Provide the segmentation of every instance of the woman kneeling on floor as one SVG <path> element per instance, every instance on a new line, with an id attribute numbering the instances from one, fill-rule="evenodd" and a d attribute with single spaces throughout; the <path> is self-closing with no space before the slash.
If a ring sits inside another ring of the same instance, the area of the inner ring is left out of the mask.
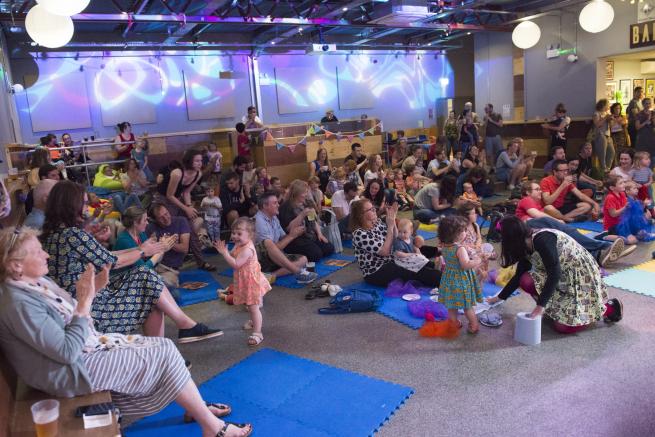
<path id="1" fill-rule="evenodd" d="M 202 399 L 177 349 L 169 339 L 112 333 L 100 334 L 94 328 L 90 310 L 97 291 L 105 287 L 109 280 L 109 266 L 104 267 L 96 276 L 92 263 L 87 264 L 74 285 L 77 300 L 48 278 L 48 254 L 42 249 L 35 230 L 8 228 L 0 232 L 0 348 L 20 377 L 29 385 L 54 396 L 69 397 L 107 390 L 111 391 L 113 400 L 123 416 L 141 416 L 156 414 L 174 400 L 186 410 L 185 421 L 198 421 L 204 437 L 213 436 L 229 437 L 248 436 L 252 431 L 252 425 L 229 424 L 217 418 L 231 413 L 230 407 L 222 404 L 206 404 Z"/>
<path id="2" fill-rule="evenodd" d="M 519 286 L 536 300 L 537 304 L 529 317 L 536 317 L 544 314 L 553 320 L 555 330 L 561 333 L 574 333 L 585 329 L 597 321 L 618 322 L 622 317 L 622 305 L 617 298 L 607 300 L 606 287 L 602 280 L 599 266 L 591 255 L 571 237 L 560 231 L 552 229 L 532 230 L 516 216 L 507 216 L 500 222 L 502 242 L 502 266 L 508 266 L 518 263 L 516 274 L 497 296 L 489 299 L 489 303 L 494 303 L 502 299 L 507 299 Z"/>

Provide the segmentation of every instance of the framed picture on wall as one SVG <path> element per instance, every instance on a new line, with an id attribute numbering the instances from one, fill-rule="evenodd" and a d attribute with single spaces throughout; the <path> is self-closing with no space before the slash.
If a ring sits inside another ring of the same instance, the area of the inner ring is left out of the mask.
<path id="1" fill-rule="evenodd" d="M 605 64 L 606 72 L 606 80 L 614 80 L 614 61 L 606 61 L 606 66 Z"/>
<path id="2" fill-rule="evenodd" d="M 643 90 L 644 86 L 644 79 L 633 79 L 633 90 L 637 87 L 641 87 Z"/>
<path id="3" fill-rule="evenodd" d="M 621 102 L 619 102 L 626 106 L 629 102 L 631 98 L 631 80 L 629 79 L 623 79 L 619 81 L 619 90 L 621 93 Z"/>
<path id="4" fill-rule="evenodd" d="M 615 101 L 615 97 L 617 89 L 617 83 L 615 82 L 607 82 L 606 85 L 606 91 L 605 98 L 606 98 L 611 102 Z"/>
<path id="5" fill-rule="evenodd" d="M 655 79 L 646 79 L 645 82 L 645 93 L 646 97 L 650 97 L 651 98 L 655 97 Z"/>

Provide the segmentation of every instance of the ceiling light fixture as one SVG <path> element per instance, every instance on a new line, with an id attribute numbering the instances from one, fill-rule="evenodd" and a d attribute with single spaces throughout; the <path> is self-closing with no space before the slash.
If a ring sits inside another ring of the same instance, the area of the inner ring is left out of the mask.
<path id="1" fill-rule="evenodd" d="M 69 17 L 81 13 L 89 4 L 91 0 L 36 0 L 37 3 L 50 13 L 56 15 Z"/>
<path id="2" fill-rule="evenodd" d="M 579 23 L 584 30 L 590 33 L 598 33 L 604 31 L 612 24 L 614 17 L 614 9 L 610 4 L 603 0 L 593 0 L 586 5 L 581 11 L 579 17 Z"/>
<path id="3" fill-rule="evenodd" d="M 74 25 L 72 19 L 68 16 L 55 15 L 46 10 L 42 5 L 38 4 L 30 9 L 25 20 L 25 25 L 29 36 L 40 45 L 49 48 L 56 48 L 64 46 L 71 40 L 74 32 Z"/>
<path id="4" fill-rule="evenodd" d="M 527 49 L 532 47 L 538 43 L 541 35 L 541 31 L 538 25 L 531 21 L 527 20 L 520 23 L 515 27 L 512 33 L 512 40 L 515 46 L 522 49 Z"/>

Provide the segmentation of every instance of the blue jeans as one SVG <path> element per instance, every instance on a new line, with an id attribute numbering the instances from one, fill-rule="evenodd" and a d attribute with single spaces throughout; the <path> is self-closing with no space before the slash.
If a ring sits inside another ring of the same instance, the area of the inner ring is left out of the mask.
<path id="1" fill-rule="evenodd" d="M 458 142 L 457 138 L 446 138 L 445 148 L 446 158 L 446 159 L 450 160 L 451 158 L 451 151 L 453 155 L 458 149 Z"/>
<path id="2" fill-rule="evenodd" d="M 142 207 L 139 197 L 133 193 L 128 194 L 124 192 L 117 192 L 112 194 L 114 209 L 123 214 L 128 207 L 133 206 L 137 206 Z"/>
<path id="3" fill-rule="evenodd" d="M 571 237 L 585 249 L 598 259 L 600 251 L 609 247 L 613 243 L 607 241 L 590 238 L 582 234 L 576 229 L 560 222 L 550 217 L 542 217 L 540 218 L 534 218 L 526 221 L 526 224 L 533 229 L 542 229 L 544 228 L 555 229 L 563 232 Z"/>
<path id="4" fill-rule="evenodd" d="M 413 211 L 413 217 L 423 223 L 430 223 L 431 220 L 445 215 L 452 215 L 457 211 L 453 208 L 449 208 L 437 211 L 430 209 L 419 209 L 415 208 Z"/>
<path id="5" fill-rule="evenodd" d="M 500 153 L 503 149 L 502 140 L 500 134 L 492 137 L 485 137 L 485 148 L 487 156 L 487 161 L 491 166 L 492 168 L 495 167 L 496 158 Z"/>
<path id="6" fill-rule="evenodd" d="M 340 220 L 338 220 L 338 227 L 341 234 L 346 234 L 350 233 L 349 224 L 350 218 L 349 214 L 345 216 Z"/>

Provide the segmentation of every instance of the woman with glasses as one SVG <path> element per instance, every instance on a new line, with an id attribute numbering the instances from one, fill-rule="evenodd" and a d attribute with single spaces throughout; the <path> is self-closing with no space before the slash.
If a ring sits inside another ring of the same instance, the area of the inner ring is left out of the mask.
<path id="1" fill-rule="evenodd" d="M 563 103 L 558 103 L 555 109 L 554 115 L 545 123 L 541 125 L 544 130 L 551 138 L 550 150 L 557 146 L 561 146 L 566 150 L 567 143 L 566 132 L 568 129 L 571 121 L 570 117 L 566 116 L 567 111 Z"/>
<path id="2" fill-rule="evenodd" d="M 441 272 L 428 264 L 417 272 L 413 272 L 403 268 L 394 263 L 392 249 L 392 244 L 397 232 L 395 221 L 398 209 L 398 202 L 386 206 L 386 217 L 384 221 L 378 218 L 376 206 L 368 199 L 362 199 L 352 203 L 350 215 L 350 226 L 353 231 L 353 246 L 359 267 L 362 272 L 366 282 L 378 286 L 387 286 L 393 279 L 411 280 L 417 280 L 427 287 L 438 287 L 441 279 Z M 429 258 L 437 255 L 436 249 L 423 246 L 420 251 Z"/>
<path id="3" fill-rule="evenodd" d="M 204 436 L 243 437 L 252 433 L 252 426 L 231 424 L 219 419 L 232 411 L 228 405 L 204 402 L 186 367 L 185 362 L 173 343 L 167 338 L 120 334 L 113 331 L 101 334 L 94 327 L 93 308 L 111 282 L 108 266 L 101 267 L 96 275 L 93 263 L 85 262 L 71 287 L 74 291 L 75 299 L 49 278 L 48 253 L 43 250 L 35 230 L 8 228 L 0 232 L 0 348 L 16 372 L 28 385 L 54 396 L 69 397 L 107 390 L 111 391 L 113 401 L 123 416 L 134 418 L 155 414 L 174 401 L 185 409 L 184 421 L 197 421 Z"/>

